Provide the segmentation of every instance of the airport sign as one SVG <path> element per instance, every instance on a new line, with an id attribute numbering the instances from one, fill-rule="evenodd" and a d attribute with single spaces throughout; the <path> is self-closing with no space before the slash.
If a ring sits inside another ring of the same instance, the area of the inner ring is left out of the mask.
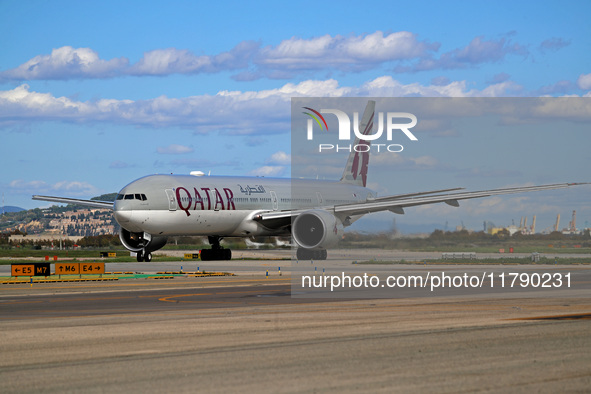
<path id="1" fill-rule="evenodd" d="M 32 263 L 30 264 L 11 264 L 11 276 L 50 276 L 51 271 L 50 270 L 50 263 Z"/>

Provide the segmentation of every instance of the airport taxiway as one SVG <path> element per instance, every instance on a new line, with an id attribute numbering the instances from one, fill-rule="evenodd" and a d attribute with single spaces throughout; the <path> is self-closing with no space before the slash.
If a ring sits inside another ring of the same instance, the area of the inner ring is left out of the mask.
<path id="1" fill-rule="evenodd" d="M 343 392 L 450 392 L 467 391 L 540 392 L 587 391 L 591 385 L 591 297 L 587 290 L 558 290 L 550 297 L 538 297 L 536 292 L 522 294 L 506 293 L 444 297 L 342 300 L 291 298 L 289 276 L 266 276 L 260 271 L 270 262 L 253 260 L 243 264 L 244 272 L 233 277 L 207 278 L 176 277 L 170 280 L 125 280 L 101 283 L 63 283 L 4 285 L 0 289 L 0 372 L 3 392 L 63 391 L 108 392 L 307 392 L 312 391 Z M 577 269 L 591 271 L 586 265 Z"/>

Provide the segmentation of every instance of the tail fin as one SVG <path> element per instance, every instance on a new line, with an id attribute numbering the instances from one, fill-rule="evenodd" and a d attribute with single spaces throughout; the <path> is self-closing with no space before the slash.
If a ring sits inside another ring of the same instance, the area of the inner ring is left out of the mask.
<path id="1" fill-rule="evenodd" d="M 369 152 L 371 148 L 371 141 L 356 139 L 354 145 L 349 156 L 342 176 L 340 182 L 353 184 L 365 187 L 367 182 L 367 178 L 369 159 Z M 369 100 L 359 124 L 359 132 L 364 135 L 368 135 L 372 133 L 375 110 L 375 101 Z M 363 147 L 364 145 L 368 147 Z"/>

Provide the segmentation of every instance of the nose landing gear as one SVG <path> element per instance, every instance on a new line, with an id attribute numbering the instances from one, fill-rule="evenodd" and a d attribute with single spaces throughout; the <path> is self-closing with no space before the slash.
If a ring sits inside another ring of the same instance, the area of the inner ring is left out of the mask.
<path id="1" fill-rule="evenodd" d="M 152 256 L 151 252 L 139 251 L 137 253 L 137 261 L 140 262 L 151 262 L 152 260 Z"/>

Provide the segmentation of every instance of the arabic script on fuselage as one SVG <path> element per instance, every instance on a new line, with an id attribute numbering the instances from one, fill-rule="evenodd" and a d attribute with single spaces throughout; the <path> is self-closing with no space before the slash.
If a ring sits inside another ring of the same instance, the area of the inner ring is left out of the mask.
<path id="1" fill-rule="evenodd" d="M 256 186 L 246 185 L 244 188 L 242 185 L 238 184 L 239 188 L 240 188 L 240 192 L 246 195 L 257 194 L 262 194 L 267 193 L 262 185 L 254 185 Z"/>

